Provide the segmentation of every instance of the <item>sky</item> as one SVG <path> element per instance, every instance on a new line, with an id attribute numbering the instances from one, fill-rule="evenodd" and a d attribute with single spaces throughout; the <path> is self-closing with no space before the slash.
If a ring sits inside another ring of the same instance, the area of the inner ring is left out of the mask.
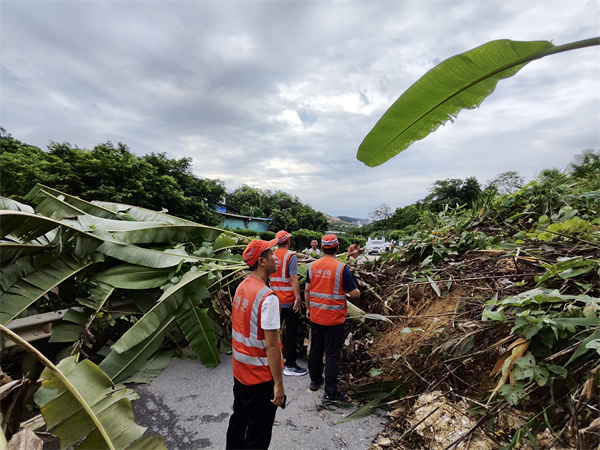
<path id="1" fill-rule="evenodd" d="M 457 118 L 382 165 L 371 169 L 355 158 L 360 143 L 391 104 L 420 77 L 443 60 L 498 38 L 525 41 L 546 40 L 558 45 L 600 36 L 600 1 L 233 1 L 1 1 L 1 90 L 0 125 L 17 140 L 46 149 L 51 141 L 88 149 L 105 142 L 124 143 L 137 155 L 165 152 L 169 158 L 192 157 L 194 175 L 222 180 L 229 192 L 242 185 L 290 193 L 324 214 L 366 218 L 381 203 L 401 208 L 427 196 L 434 181 L 475 176 L 483 186 L 502 172 L 517 171 L 528 182 L 544 169 L 566 169 L 576 155 L 587 149 L 600 149 L 600 46 L 570 51 L 531 62 L 513 77 L 500 81 L 494 93 L 475 110 L 463 110 Z"/>

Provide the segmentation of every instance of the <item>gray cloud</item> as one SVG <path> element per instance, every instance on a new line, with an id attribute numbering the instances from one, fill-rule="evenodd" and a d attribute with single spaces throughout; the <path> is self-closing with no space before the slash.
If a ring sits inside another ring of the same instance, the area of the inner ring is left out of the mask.
<path id="1" fill-rule="evenodd" d="M 563 168 L 584 148 L 600 148 L 598 83 L 600 63 L 598 48 L 574 51 L 532 62 L 512 79 L 503 80 L 477 111 L 462 111 L 454 124 L 448 124 L 380 167 L 369 169 L 355 159 L 358 145 L 389 106 L 424 73 L 443 60 L 494 39 L 549 40 L 561 44 L 599 35 L 597 1 L 533 2 L 500 1 L 478 2 L 199 2 L 4 2 L 2 9 L 2 126 L 18 139 L 43 148 L 52 140 L 88 148 L 105 141 L 124 142 L 137 154 L 166 151 L 170 157 L 192 156 L 197 175 L 223 179 L 230 190 L 244 183 L 266 189 L 288 191 L 326 214 L 365 216 L 381 202 L 401 207 L 425 196 L 432 183 L 439 179 L 475 176 L 483 183 L 504 171 L 517 170 L 528 180 L 543 168 Z"/>

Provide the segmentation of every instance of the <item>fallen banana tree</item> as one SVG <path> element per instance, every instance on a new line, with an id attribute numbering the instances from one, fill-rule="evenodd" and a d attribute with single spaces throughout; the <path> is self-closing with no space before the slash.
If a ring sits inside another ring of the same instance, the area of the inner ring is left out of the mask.
<path id="1" fill-rule="evenodd" d="M 204 365 L 213 366 L 220 362 L 219 349 L 226 350 L 228 345 L 227 320 L 215 294 L 238 279 L 245 267 L 239 254 L 249 239 L 228 231 L 201 225 L 162 213 L 120 204 L 87 202 L 38 184 L 27 196 L 35 208 L 6 199 L 0 199 L 0 299 L 0 323 L 6 331 L 15 319 L 56 309 L 66 310 L 63 319 L 53 326 L 50 342 L 63 344 L 64 348 L 57 360 L 70 356 L 71 366 L 80 358 L 91 360 L 75 364 L 83 371 L 97 371 L 108 383 L 149 379 L 148 373 L 166 365 L 171 358 L 159 352 L 169 340 L 179 342 L 183 338 Z M 4 367 L 11 361 L 3 360 Z"/>
<path id="2" fill-rule="evenodd" d="M 198 224 L 159 212 L 122 204 L 105 202 L 88 202 L 38 184 L 26 197 L 35 207 L 0 197 L 0 324 L 3 336 L 16 335 L 10 329 L 20 319 L 52 311 L 61 311 L 62 320 L 53 323 L 49 342 L 63 346 L 58 355 L 44 357 L 45 372 L 41 375 L 42 387 L 35 398 L 48 428 L 61 438 L 62 446 L 81 445 L 86 448 L 90 442 L 110 441 L 92 415 L 94 403 L 89 408 L 77 406 L 82 400 L 74 393 L 66 408 L 68 416 L 86 411 L 87 417 L 81 420 L 94 423 L 89 432 L 72 435 L 73 422 L 53 419 L 52 407 L 55 403 L 44 389 L 57 383 L 72 392 L 66 381 L 72 373 L 76 378 L 75 389 L 85 387 L 77 384 L 86 379 L 97 380 L 100 386 L 114 383 L 149 382 L 173 359 L 173 345 L 189 345 L 203 364 L 210 367 L 220 363 L 220 353 L 229 351 L 231 292 L 247 267 L 242 261 L 241 252 L 250 238 L 225 230 Z M 352 316 L 360 323 L 367 319 L 383 319 L 379 314 L 367 314 L 351 305 Z M 2 429 L 7 438 L 19 430 Z M 16 343 L 29 351 L 26 341 L 21 340 Z M 61 362 L 53 367 L 50 358 Z M 2 338 L 1 349 L 7 347 Z"/>

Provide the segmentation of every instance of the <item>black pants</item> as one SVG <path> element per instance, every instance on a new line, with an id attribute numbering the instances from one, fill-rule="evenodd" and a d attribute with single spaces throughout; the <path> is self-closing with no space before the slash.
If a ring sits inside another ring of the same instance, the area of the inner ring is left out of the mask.
<path id="1" fill-rule="evenodd" d="M 274 381 L 248 386 L 243 384 L 234 378 L 234 396 L 233 413 L 230 419 L 226 437 L 226 449 L 267 449 L 271 440 L 273 425 L 277 408 L 271 401 L 274 393 Z"/>
<path id="2" fill-rule="evenodd" d="M 344 339 L 344 324 L 329 326 L 322 325 L 311 322 L 311 340 L 308 367 L 310 378 L 313 383 L 320 384 L 323 382 L 323 353 L 325 353 L 325 393 L 328 395 L 334 395 L 337 391 L 337 381 L 341 359 L 341 355 Z"/>
<path id="3" fill-rule="evenodd" d="M 282 338 L 283 348 L 285 360 L 285 365 L 289 366 L 293 366 L 296 364 L 297 356 L 297 331 L 300 314 L 293 311 L 293 307 L 281 308 L 281 324 L 285 323 L 285 327 Z"/>

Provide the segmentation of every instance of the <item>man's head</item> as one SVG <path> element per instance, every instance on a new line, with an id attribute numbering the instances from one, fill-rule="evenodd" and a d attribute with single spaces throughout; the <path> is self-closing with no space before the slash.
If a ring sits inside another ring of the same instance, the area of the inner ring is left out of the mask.
<path id="1" fill-rule="evenodd" d="M 291 240 L 291 235 L 287 231 L 283 230 L 276 232 L 276 238 L 278 247 L 281 248 L 289 248 Z"/>
<path id="2" fill-rule="evenodd" d="M 354 245 L 359 246 L 359 242 L 357 240 L 356 242 L 355 240 Z"/>
<path id="3" fill-rule="evenodd" d="M 334 234 L 324 235 L 321 241 L 321 245 L 323 252 L 327 255 L 334 255 L 337 253 L 339 246 L 339 242 L 337 236 Z"/>
<path id="4" fill-rule="evenodd" d="M 316 250 L 318 246 L 318 241 L 315 239 L 314 238 L 311 242 L 311 248 L 314 250 Z"/>
<path id="5" fill-rule="evenodd" d="M 272 248 L 277 244 L 277 238 L 270 241 L 258 240 L 252 240 L 247 246 L 242 255 L 244 262 L 249 266 L 251 271 L 263 271 L 268 276 L 276 272 L 276 260 L 273 254 Z"/>

